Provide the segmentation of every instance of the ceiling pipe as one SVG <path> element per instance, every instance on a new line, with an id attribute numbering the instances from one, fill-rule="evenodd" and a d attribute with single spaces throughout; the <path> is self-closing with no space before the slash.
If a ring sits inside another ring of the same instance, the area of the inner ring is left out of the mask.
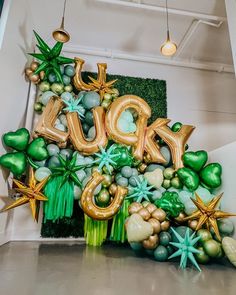
<path id="1" fill-rule="evenodd" d="M 95 56 L 110 58 L 126 60 L 158 64 L 188 68 L 203 70 L 218 72 L 230 73 L 234 73 L 234 69 L 233 69 L 232 65 L 201 62 L 185 61 L 178 59 L 159 58 L 155 56 L 148 56 L 135 54 L 131 54 L 126 52 L 120 52 L 110 49 L 90 48 L 78 46 L 64 45 L 64 52 L 76 55 L 81 54 Z"/>
<path id="2" fill-rule="evenodd" d="M 191 38 L 198 28 L 199 25 L 202 24 L 203 24 L 217 28 L 220 28 L 223 23 L 223 21 L 218 22 L 218 23 L 201 20 L 194 19 L 184 36 L 180 42 L 178 46 L 178 48 L 176 53 L 174 56 L 175 58 L 179 56 L 182 52 L 185 47 Z"/>
<path id="3" fill-rule="evenodd" d="M 165 13 L 165 7 L 160 6 L 150 5 L 139 2 L 132 2 L 120 0 L 96 0 L 94 1 L 108 4 L 112 4 L 120 6 L 135 8 L 148 10 L 152 11 L 161 12 Z M 210 21 L 227 21 L 227 18 L 225 17 L 208 14 L 201 13 L 195 12 L 179 9 L 169 8 L 168 10 L 169 14 L 184 16 L 191 17 L 195 19 L 198 19 Z"/>

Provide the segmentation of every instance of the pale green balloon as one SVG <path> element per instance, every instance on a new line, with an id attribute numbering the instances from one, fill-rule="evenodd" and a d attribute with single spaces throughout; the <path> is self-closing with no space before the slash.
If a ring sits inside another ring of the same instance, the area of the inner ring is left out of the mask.
<path id="1" fill-rule="evenodd" d="M 157 164 L 152 164 L 148 165 L 148 167 L 146 168 L 146 172 L 152 172 L 158 168 L 162 170 L 163 172 L 165 169 L 166 168 L 161 165 Z"/>
<path id="2" fill-rule="evenodd" d="M 35 172 L 35 179 L 40 182 L 41 181 L 43 180 L 52 174 L 51 170 L 46 167 L 42 167 L 38 168 Z"/>
<path id="3" fill-rule="evenodd" d="M 201 186 L 199 186 L 197 190 L 195 192 L 200 196 L 203 201 L 203 202 L 207 204 L 208 203 L 212 200 L 212 196 L 210 192 L 205 188 Z"/>
<path id="4" fill-rule="evenodd" d="M 96 131 L 95 126 L 93 126 L 89 129 L 88 134 L 88 138 L 93 139 L 94 139 L 96 135 Z"/>
<path id="5" fill-rule="evenodd" d="M 118 125 L 117 125 L 119 130 L 122 132 L 127 133 L 129 133 L 128 124 L 126 120 L 122 118 L 119 118 L 118 121 Z"/>
<path id="6" fill-rule="evenodd" d="M 74 186 L 74 198 L 75 200 L 79 200 L 82 194 L 82 192 L 81 188 L 75 185 Z"/>
<path id="7" fill-rule="evenodd" d="M 83 170 L 78 170 L 76 173 L 76 174 L 78 178 L 81 182 L 85 179 L 86 175 L 85 171 Z"/>
<path id="8" fill-rule="evenodd" d="M 197 208 L 191 200 L 190 198 L 190 200 L 185 202 L 184 204 L 185 208 L 185 213 L 188 215 L 190 215 L 197 210 Z"/>
<path id="9" fill-rule="evenodd" d="M 100 194 L 98 193 L 100 192 L 102 188 L 102 184 L 99 184 L 94 191 L 94 195 Z"/>
<path id="10" fill-rule="evenodd" d="M 66 128 L 68 126 L 67 119 L 66 120 L 66 115 L 65 114 L 61 114 L 60 116 L 59 114 L 59 119 L 61 124 L 63 124 Z"/>
<path id="11" fill-rule="evenodd" d="M 61 131 L 66 131 L 66 128 L 63 124 L 59 123 L 60 124 L 55 124 L 55 128 Z"/>
<path id="12" fill-rule="evenodd" d="M 91 165 L 94 160 L 92 157 L 85 157 L 84 160 L 85 165 Z"/>
<path id="13" fill-rule="evenodd" d="M 162 146 L 160 149 L 161 154 L 162 154 L 166 161 L 166 164 L 162 164 L 166 167 L 170 166 L 172 161 L 171 154 L 170 150 L 168 146 Z"/>
<path id="14" fill-rule="evenodd" d="M 47 167 L 48 166 L 49 168 L 53 168 L 58 167 L 60 166 L 60 162 L 57 156 L 52 156 L 48 161 Z"/>
<path id="15" fill-rule="evenodd" d="M 156 200 L 161 198 L 162 194 L 161 190 L 157 189 L 159 190 L 155 190 L 154 189 L 153 194 L 150 198 L 150 199 L 152 202 L 156 201 Z"/>
<path id="16" fill-rule="evenodd" d="M 40 102 L 44 105 L 46 106 L 51 97 L 57 95 L 53 92 L 51 91 L 47 91 L 43 93 L 40 99 Z"/>
<path id="17" fill-rule="evenodd" d="M 35 164 L 39 166 L 40 167 L 45 167 L 46 165 L 46 160 L 42 160 L 44 161 L 35 161 Z"/>
<path id="18" fill-rule="evenodd" d="M 60 151 L 59 147 L 57 145 L 53 144 L 49 144 L 48 146 L 47 144 L 47 149 L 49 156 L 57 156 Z"/>
<path id="19" fill-rule="evenodd" d="M 180 201 L 184 204 L 189 201 L 190 201 L 192 202 L 190 198 L 194 196 L 193 195 L 192 193 L 188 191 L 183 191 L 183 190 L 179 192 L 179 197 Z"/>
<path id="20" fill-rule="evenodd" d="M 129 133 L 133 133 L 136 132 L 137 128 L 135 123 L 131 122 L 133 123 L 129 123 L 128 127 Z"/>
<path id="21" fill-rule="evenodd" d="M 61 98 L 67 101 L 69 101 L 73 99 L 73 97 L 72 93 L 68 92 L 64 92 L 61 94 Z"/>
<path id="22" fill-rule="evenodd" d="M 61 149 L 60 151 L 60 155 L 64 156 L 64 158 L 70 159 L 72 157 L 73 151 L 71 149 L 67 148 L 65 149 Z"/>

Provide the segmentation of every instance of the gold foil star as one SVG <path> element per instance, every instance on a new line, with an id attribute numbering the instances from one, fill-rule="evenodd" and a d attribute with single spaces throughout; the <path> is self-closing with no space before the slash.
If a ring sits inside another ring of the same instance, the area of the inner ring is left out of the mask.
<path id="1" fill-rule="evenodd" d="M 89 82 L 89 85 L 92 86 L 93 91 L 98 92 L 99 92 L 101 99 L 103 99 L 105 93 L 109 93 L 112 94 L 113 92 L 111 88 L 113 85 L 117 80 L 113 80 L 108 82 L 106 82 L 106 76 L 104 76 L 101 78 L 97 80 L 89 76 L 89 79 L 93 82 Z"/>
<path id="2" fill-rule="evenodd" d="M 217 205 L 218 205 L 223 193 L 218 196 L 214 197 L 209 203 L 208 205 L 205 205 L 201 198 L 200 197 L 197 193 L 195 193 L 196 197 L 196 200 L 192 198 L 191 199 L 198 209 L 198 210 L 189 216 L 185 218 L 184 217 L 184 221 L 191 220 L 198 220 L 198 225 L 197 223 L 196 231 L 201 228 L 205 224 L 208 230 L 212 227 L 219 241 L 221 241 L 221 237 L 219 231 L 217 223 L 217 219 L 230 217 L 231 216 L 236 216 L 236 214 L 233 214 L 218 210 L 216 210 Z"/>
<path id="3" fill-rule="evenodd" d="M 6 211 L 25 204 L 30 202 L 30 205 L 32 216 L 35 221 L 38 221 L 38 217 L 39 201 L 47 201 L 48 199 L 41 192 L 46 183 L 48 179 L 49 178 L 46 178 L 42 181 L 38 183 L 37 182 L 35 178 L 33 169 L 30 169 L 29 180 L 28 186 L 21 182 L 13 178 L 13 182 L 16 186 L 15 191 L 23 195 L 11 204 L 2 209 L 0 212 L 4 212 Z"/>

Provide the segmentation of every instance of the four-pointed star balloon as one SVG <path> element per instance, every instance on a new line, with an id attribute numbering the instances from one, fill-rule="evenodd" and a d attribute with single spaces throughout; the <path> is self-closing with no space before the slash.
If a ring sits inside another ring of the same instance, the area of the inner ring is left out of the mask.
<path id="1" fill-rule="evenodd" d="M 22 196 L 20 197 L 11 204 L 2 209 L 1 212 L 5 212 L 6 211 L 25 204 L 29 202 L 30 205 L 32 216 L 35 221 L 38 221 L 38 217 L 39 201 L 46 201 L 48 200 L 46 196 L 42 193 L 42 189 L 43 189 L 48 179 L 49 178 L 46 178 L 40 182 L 38 184 L 35 178 L 33 169 L 30 169 L 29 179 L 28 186 L 21 182 L 13 178 L 13 182 L 16 186 L 15 191 L 21 194 Z"/>
<path id="2" fill-rule="evenodd" d="M 206 206 L 200 197 L 197 193 L 195 193 L 196 197 L 196 200 L 192 198 L 191 199 L 192 201 L 196 206 L 198 210 L 189 216 L 183 219 L 186 220 L 198 220 L 198 225 L 197 223 L 196 231 L 202 227 L 204 225 L 206 225 L 207 229 L 210 230 L 211 226 L 214 231 L 219 241 L 221 241 L 221 237 L 219 231 L 217 223 L 217 219 L 230 217 L 231 216 L 236 216 L 236 215 L 219 210 L 216 209 L 218 205 L 223 194 L 223 193 L 218 196 L 214 197 Z"/>
<path id="3" fill-rule="evenodd" d="M 63 43 L 59 42 L 56 43 L 53 48 L 50 48 L 46 42 L 34 31 L 35 36 L 38 42 L 38 44 L 36 45 L 41 53 L 30 53 L 30 55 L 39 60 L 42 62 L 39 66 L 34 73 L 37 74 L 44 70 L 47 77 L 49 73 L 53 72 L 61 83 L 63 83 L 62 76 L 60 69 L 60 65 L 72 63 L 74 62 L 74 60 L 70 58 L 64 57 L 60 55 L 63 47 Z"/>

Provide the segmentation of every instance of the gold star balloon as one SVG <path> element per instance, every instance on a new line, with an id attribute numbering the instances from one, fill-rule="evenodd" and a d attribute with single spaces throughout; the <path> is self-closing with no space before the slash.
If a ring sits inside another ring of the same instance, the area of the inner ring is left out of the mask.
<path id="1" fill-rule="evenodd" d="M 208 230 L 212 227 L 218 239 L 221 240 L 221 239 L 217 223 L 217 219 L 226 218 L 232 216 L 236 216 L 236 214 L 233 214 L 225 212 L 220 210 L 216 210 L 217 205 L 218 205 L 223 194 L 223 193 L 218 196 L 214 197 L 206 206 L 200 197 L 197 193 L 195 193 L 196 197 L 196 200 L 192 198 L 191 199 L 198 209 L 198 210 L 189 216 L 184 218 L 184 221 L 191 220 L 198 220 L 198 225 L 197 223 L 196 231 L 201 228 L 205 224 Z"/>
<path id="2" fill-rule="evenodd" d="M 29 180 L 28 186 L 21 182 L 15 179 L 13 179 L 13 183 L 17 186 L 14 190 L 22 195 L 22 196 L 16 200 L 11 204 L 2 209 L 0 212 L 4 212 L 6 211 L 25 204 L 29 202 L 30 205 L 32 216 L 35 221 L 38 221 L 38 216 L 39 202 L 42 201 L 48 201 L 47 197 L 44 196 L 42 192 L 41 192 L 46 183 L 48 179 L 49 178 L 46 178 L 42 181 L 38 183 L 37 182 L 35 178 L 33 169 L 30 169 Z"/>

